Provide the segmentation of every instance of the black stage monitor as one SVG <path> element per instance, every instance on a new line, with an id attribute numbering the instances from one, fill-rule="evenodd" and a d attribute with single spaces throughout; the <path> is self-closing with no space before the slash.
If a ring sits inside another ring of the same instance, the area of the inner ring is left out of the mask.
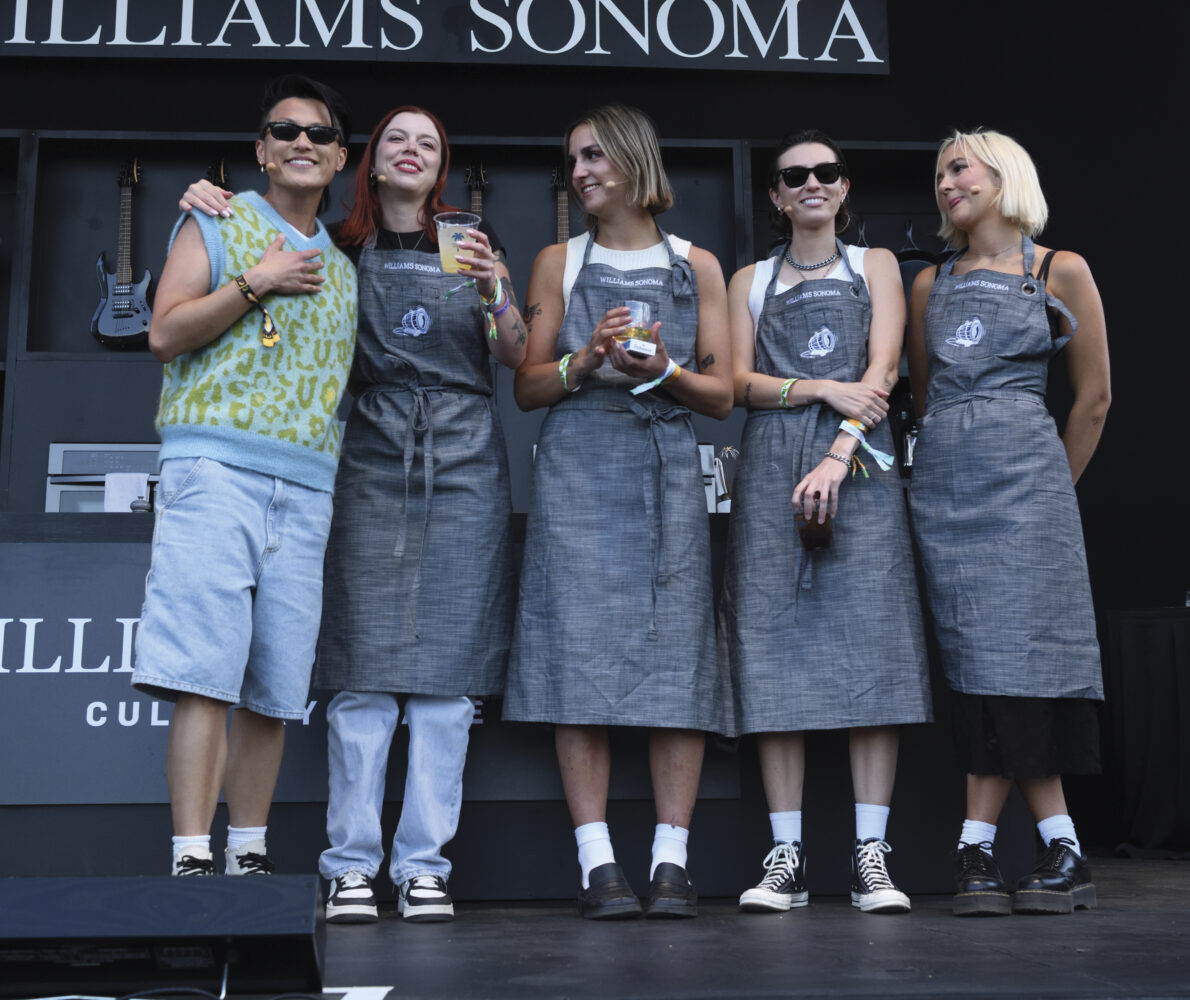
<path id="1" fill-rule="evenodd" d="M 222 877 L 0 878 L 0 997 L 26 997 L 79 989 L 126 993 L 158 987 L 195 987 L 219 993 L 225 980 L 230 992 L 320 992 L 325 933 L 317 876 L 280 876 Z"/>

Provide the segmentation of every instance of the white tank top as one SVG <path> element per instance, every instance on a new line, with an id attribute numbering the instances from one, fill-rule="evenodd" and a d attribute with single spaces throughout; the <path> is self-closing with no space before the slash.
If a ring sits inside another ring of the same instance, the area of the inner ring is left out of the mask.
<path id="1" fill-rule="evenodd" d="M 669 267 L 669 256 L 661 241 L 643 250 L 623 251 L 608 249 L 596 243 L 591 250 L 590 262 L 608 265 L 622 271 L 650 267 Z M 571 238 L 567 243 L 566 258 L 562 290 L 564 302 L 564 309 L 568 308 L 571 291 L 581 269 L 588 242 L 593 238 L 590 231 Z M 671 234 L 667 237 L 675 253 L 680 257 L 688 259 L 692 243 Z"/>
<path id="2" fill-rule="evenodd" d="M 748 298 L 748 307 L 755 327 L 758 322 L 764 301 L 765 293 L 772 278 L 773 268 L 781 262 L 782 258 L 779 256 L 767 258 L 756 263 Z M 855 246 L 846 245 L 847 260 L 853 272 L 865 280 L 864 259 L 867 248 Z M 834 279 L 847 280 L 847 271 L 841 259 L 825 277 Z M 794 286 L 777 282 L 776 292 L 783 292 Z"/>

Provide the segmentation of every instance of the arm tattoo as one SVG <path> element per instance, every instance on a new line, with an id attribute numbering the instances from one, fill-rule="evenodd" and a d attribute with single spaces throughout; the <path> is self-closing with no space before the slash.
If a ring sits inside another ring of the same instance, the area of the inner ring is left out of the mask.
<path id="1" fill-rule="evenodd" d="M 531 330 L 534 321 L 541 313 L 541 308 L 538 303 L 528 304 L 522 314 L 527 327 Z"/>
<path id="2" fill-rule="evenodd" d="M 514 331 L 517 335 L 516 344 L 519 345 L 526 343 L 527 337 L 527 332 L 523 323 L 518 319 L 514 321 Z"/>
<path id="3" fill-rule="evenodd" d="M 751 404 L 750 401 L 752 390 L 752 383 L 750 382 L 746 384 L 744 399 L 744 407 L 749 408 Z"/>
<path id="4" fill-rule="evenodd" d="M 704 371 L 715 364 L 715 359 L 713 353 L 708 353 L 708 355 L 702 359 L 700 366 L 700 370 Z"/>

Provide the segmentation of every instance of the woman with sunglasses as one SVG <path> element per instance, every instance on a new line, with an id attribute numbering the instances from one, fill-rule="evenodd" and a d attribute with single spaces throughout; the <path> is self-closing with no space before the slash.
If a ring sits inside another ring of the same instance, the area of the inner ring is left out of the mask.
<path id="1" fill-rule="evenodd" d="M 586 212 L 589 232 L 540 253 L 531 272 L 527 310 L 530 343 L 516 378 L 516 400 L 523 409 L 550 406 L 539 437 L 504 715 L 507 719 L 553 723 L 560 771 L 576 835 L 581 873 L 580 914 L 595 919 L 640 916 L 641 906 L 615 859 L 607 821 L 611 726 L 646 727 L 657 817 L 646 912 L 649 917 L 694 917 L 698 900 L 686 868 L 686 840 L 698 787 L 706 732 L 730 729 L 730 690 L 717 662 L 712 608 L 709 537 L 705 493 L 690 411 L 723 418 L 731 404 L 724 282 L 714 255 L 663 232 L 655 218 L 674 203 L 651 121 L 636 109 L 609 105 L 585 116 L 569 128 L 565 139 L 572 189 Z M 647 302 L 652 312 L 647 336 L 656 352 L 642 356 L 619 341 L 629 329 L 630 301 Z"/>
<path id="2" fill-rule="evenodd" d="M 425 109 L 401 106 L 385 116 L 371 134 L 355 179 L 353 208 L 335 233 L 337 242 L 358 264 L 360 324 L 350 386 L 355 399 L 347 422 L 326 565 L 326 593 L 314 686 L 339 692 L 328 705 L 330 768 L 328 835 L 331 847 L 320 858 L 320 871 L 332 884 L 326 911 L 331 922 L 365 922 L 378 918 L 373 885 L 383 859 L 381 823 L 387 760 L 402 708 L 409 731 L 408 765 L 402 809 L 388 867 L 405 920 L 451 920 L 454 906 L 446 888 L 452 865 L 441 853 L 456 831 L 474 698 L 501 693 L 511 632 L 514 591 L 508 528 L 511 502 L 504 440 L 495 406 L 489 356 L 512 368 L 523 358 L 526 334 L 496 234 L 483 222 L 459 246 L 470 255 L 465 272 L 449 275 L 441 269 L 434 215 L 443 211 L 450 148 L 441 122 Z M 219 210 L 217 201 L 203 202 L 195 188 L 195 205 Z"/>
<path id="3" fill-rule="evenodd" d="M 783 238 L 780 252 L 735 274 L 728 290 L 736 403 L 749 411 L 735 480 L 723 604 L 739 730 L 756 734 L 773 838 L 761 883 L 743 893 L 739 905 L 744 911 L 782 911 L 806 905 L 802 817 L 806 730 L 849 729 L 856 835 L 851 851 L 851 903 L 866 913 L 905 913 L 911 902 L 888 875 L 886 829 L 898 751 L 898 725 L 931 719 L 927 664 L 902 485 L 892 463 L 887 398 L 896 381 L 906 311 L 897 262 L 889 251 L 843 245 L 836 234 L 847 228 L 850 181 L 842 151 L 828 136 L 814 129 L 785 136 L 773 165 L 769 194 Z"/>
<path id="4" fill-rule="evenodd" d="M 914 529 L 925 572 L 928 598 L 952 698 L 958 756 L 967 776 L 967 808 L 955 858 L 955 914 L 1061 913 L 1096 905 L 1095 889 L 1064 798 L 1060 775 L 1098 770 L 1097 702 L 1103 698 L 1100 659 L 1075 484 L 1095 450 L 1111 399 L 1103 305 L 1085 260 L 1075 254 L 1033 244 L 1046 223 L 1047 207 L 1033 162 L 1022 147 L 1003 133 L 955 133 L 942 144 L 937 160 L 935 192 L 945 238 L 958 249 L 943 265 L 922 272 L 913 285 L 909 339 L 911 372 L 920 428 L 910 495 Z M 1011 895 L 992 854 L 998 816 L 1014 780 L 1031 810 L 1045 848 L 1033 872 L 1020 879 Z M 1064 347 L 1074 399 L 1060 438 L 1044 403 L 1049 360 Z"/>

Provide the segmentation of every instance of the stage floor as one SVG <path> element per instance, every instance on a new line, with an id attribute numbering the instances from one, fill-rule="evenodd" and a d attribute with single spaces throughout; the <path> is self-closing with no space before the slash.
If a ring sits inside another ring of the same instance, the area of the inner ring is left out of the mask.
<path id="1" fill-rule="evenodd" d="M 325 990 L 356 986 L 345 1000 L 397 1000 L 401 998 L 590 998 L 902 997 L 1161 998 L 1190 996 L 1190 861 L 1148 861 L 1094 858 L 1099 908 L 1058 917 L 955 918 L 947 896 L 915 896 L 911 915 L 881 916 L 862 914 L 844 897 L 813 897 L 809 906 L 783 915 L 741 914 L 732 899 L 703 900 L 697 920 L 593 922 L 580 919 L 573 904 L 458 904 L 454 923 L 411 925 L 385 907 L 377 925 L 328 926 Z"/>

